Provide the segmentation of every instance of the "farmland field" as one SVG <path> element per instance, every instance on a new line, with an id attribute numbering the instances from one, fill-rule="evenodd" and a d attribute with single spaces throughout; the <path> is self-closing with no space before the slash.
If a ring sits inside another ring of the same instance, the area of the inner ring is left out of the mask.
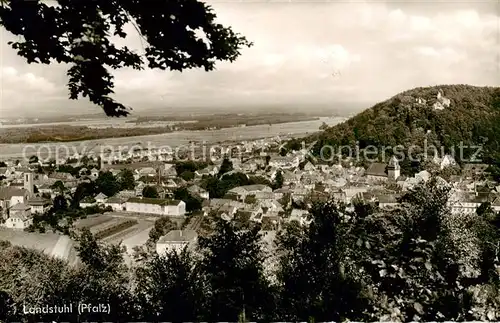
<path id="1" fill-rule="evenodd" d="M 126 219 L 112 218 L 110 220 L 91 227 L 89 228 L 92 234 L 96 234 L 100 232 L 116 226 L 119 225 L 124 222 L 129 221 Z"/>
<path id="2" fill-rule="evenodd" d="M 75 224 L 75 228 L 78 229 L 89 228 L 89 229 L 93 227 L 112 220 L 114 218 L 106 215 L 98 215 L 96 216 L 90 216 L 84 219 L 82 219 L 78 220 Z"/>

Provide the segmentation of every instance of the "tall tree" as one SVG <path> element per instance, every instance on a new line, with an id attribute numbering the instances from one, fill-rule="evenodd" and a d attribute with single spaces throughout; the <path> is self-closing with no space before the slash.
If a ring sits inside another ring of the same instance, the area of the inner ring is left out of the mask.
<path id="1" fill-rule="evenodd" d="M 68 205 L 66 198 L 62 195 L 58 195 L 54 198 L 53 205 L 53 210 L 56 212 L 60 211 L 64 211 L 67 209 Z"/>
<path id="2" fill-rule="evenodd" d="M 364 259 L 363 267 L 373 285 L 377 287 L 377 303 L 373 311 L 384 320 L 396 320 L 400 321 L 440 319 L 445 320 L 470 320 L 469 313 L 471 304 L 467 289 L 474 275 L 474 267 L 470 272 L 469 264 L 477 261 L 475 246 L 478 242 L 466 221 L 452 217 L 447 205 L 450 188 L 434 178 L 430 181 L 411 190 L 402 199 L 402 209 L 393 211 L 382 218 L 377 214 L 369 215 L 363 219 L 358 232 L 370 232 L 358 237 L 356 253 L 358 258 Z M 464 259 L 466 265 L 460 264 Z"/>
<path id="3" fill-rule="evenodd" d="M 97 187 L 97 190 L 102 193 L 109 197 L 113 196 L 114 195 L 120 191 L 120 184 L 116 177 L 111 173 L 111 172 L 108 171 L 104 172 L 100 172 L 98 177 L 95 182 Z"/>
<path id="4" fill-rule="evenodd" d="M 141 319 L 145 321 L 167 322 L 187 322 L 198 321 L 199 314 L 203 311 L 202 300 L 204 296 L 200 281 L 200 274 L 193 257 L 186 249 L 182 253 L 171 252 L 165 256 L 161 256 L 155 255 L 135 270 L 135 274 L 137 281 L 137 287 L 136 292 L 138 301 L 142 311 L 142 315 Z"/>
<path id="5" fill-rule="evenodd" d="M 66 190 L 64 183 L 60 180 L 58 180 L 51 185 L 51 189 L 56 190 L 61 194 L 63 194 Z"/>
<path id="6" fill-rule="evenodd" d="M 131 190 L 135 188 L 135 181 L 133 173 L 130 169 L 127 168 L 122 170 L 119 174 L 119 180 L 121 188 L 121 190 Z"/>
<path id="7" fill-rule="evenodd" d="M 240 54 L 240 48 L 252 46 L 245 38 L 216 22 L 216 16 L 209 5 L 197 0 L 179 1 L 159 1 L 153 6 L 145 6 L 138 0 L 113 1 L 105 0 L 98 3 L 91 3 L 83 1 L 57 0 L 57 4 L 33 1 L 4 0 L 0 9 L 0 23 L 6 30 L 24 39 L 8 43 L 29 63 L 50 64 L 54 62 L 70 64 L 68 71 L 70 98 L 75 100 L 81 95 L 102 108 L 108 116 L 125 116 L 130 113 L 128 108 L 110 97 L 113 93 L 113 77 L 106 67 L 114 69 L 130 67 L 139 70 L 144 69 L 144 64 L 153 69 L 182 71 L 193 68 L 203 68 L 207 71 L 213 70 L 217 61 L 234 61 Z M 132 24 L 144 42 L 145 54 L 141 56 L 127 47 L 117 47 L 111 40 L 112 36 L 124 38 L 128 35 L 124 30 L 125 24 Z M 206 38 L 206 43 L 193 30 L 200 30 Z"/>
<path id="8" fill-rule="evenodd" d="M 76 209 L 79 205 L 80 201 L 84 198 L 88 196 L 92 197 L 93 196 L 97 193 L 97 187 L 95 183 L 96 182 L 83 182 L 79 184 L 73 194 L 71 202 L 71 207 Z"/>
<path id="9" fill-rule="evenodd" d="M 146 198 L 158 198 L 159 196 L 158 192 L 156 188 L 157 187 L 151 186 L 145 186 L 142 191 L 142 196 Z"/>
<path id="10" fill-rule="evenodd" d="M 72 280 L 71 284 L 68 288 L 79 292 L 79 302 L 84 303 L 97 304 L 101 303 L 109 305 L 110 309 L 110 313 L 87 313 L 79 318 L 83 320 L 101 320 L 106 318 L 113 321 L 130 320 L 136 317 L 131 289 L 128 269 L 123 257 L 124 250 L 122 246 L 118 245 L 105 245 L 101 243 L 92 235 L 88 229 L 84 229 L 82 233 L 76 236 L 77 245 L 76 249 L 83 265 L 78 270 Z"/>
<path id="11" fill-rule="evenodd" d="M 282 188 L 284 181 L 283 175 L 281 170 L 278 170 L 275 177 L 273 185 L 273 189 L 277 189 Z"/>
<path id="12" fill-rule="evenodd" d="M 27 314 L 23 313 L 23 305 L 29 307 L 42 307 L 50 304 L 67 304 L 71 301 L 77 299 L 71 295 L 77 296 L 79 289 L 72 290 L 68 288 L 74 272 L 64 261 L 51 257 L 39 251 L 10 245 L 11 244 L 0 246 L 0 288 L 0 302 L 3 302 L 0 313 L 3 317 L 1 321 L 21 321 L 26 318 Z M 49 314 L 37 313 L 29 317 L 35 321 L 74 321 L 72 314 Z"/>
<path id="13" fill-rule="evenodd" d="M 201 320 L 214 321 L 235 321 L 243 312 L 249 320 L 270 320 L 275 313 L 274 300 L 269 284 L 264 275 L 264 270 L 263 266 L 264 254 L 260 244 L 260 235 L 258 227 L 245 231 L 236 231 L 234 225 L 221 219 L 213 235 L 205 238 L 201 237 L 199 241 L 199 247 L 202 254 L 201 268 L 203 272 L 206 289 L 205 317 Z"/>
<path id="14" fill-rule="evenodd" d="M 223 159 L 223 160 L 219 170 L 218 177 L 220 177 L 226 173 L 232 171 L 233 169 L 233 165 L 231 161 L 227 157 Z"/>
<path id="15" fill-rule="evenodd" d="M 149 235 L 149 240 L 155 243 L 157 242 L 160 237 L 168 233 L 169 231 L 177 229 L 177 227 L 176 223 L 172 222 L 168 217 L 161 217 L 155 221 L 154 227 L 150 230 Z"/>
<path id="16" fill-rule="evenodd" d="M 281 281 L 280 318 L 293 321 L 297 320 L 342 321 L 346 319 L 355 320 L 363 319 L 363 310 L 367 305 L 367 301 L 362 292 L 363 288 L 361 283 L 355 280 L 351 274 L 348 259 L 347 247 L 349 243 L 347 239 L 349 226 L 344 222 L 345 209 L 334 202 L 314 204 L 311 211 L 313 220 L 309 228 L 305 230 L 305 234 L 301 234 L 301 229 L 296 226 L 289 227 L 286 234 L 279 238 L 281 253 L 278 273 Z"/>
<path id="17" fill-rule="evenodd" d="M 39 159 L 38 156 L 34 155 L 29 158 L 29 163 L 31 164 L 38 163 Z"/>
<path id="18" fill-rule="evenodd" d="M 184 187 L 181 188 L 179 188 L 174 191 L 174 197 L 175 199 L 184 201 L 186 204 L 186 211 L 189 212 L 197 211 L 201 209 L 202 207 L 202 200 L 191 195 L 191 193 Z"/>

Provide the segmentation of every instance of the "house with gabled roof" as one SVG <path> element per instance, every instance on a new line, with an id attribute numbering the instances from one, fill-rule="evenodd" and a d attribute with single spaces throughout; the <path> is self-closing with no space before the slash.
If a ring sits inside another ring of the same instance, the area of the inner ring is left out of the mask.
<path id="1" fill-rule="evenodd" d="M 388 177 L 387 170 L 387 165 L 384 163 L 371 163 L 367 169 L 364 174 L 368 179 L 376 181 L 378 180 L 383 181 L 387 180 L 387 175 Z"/>
<path id="2" fill-rule="evenodd" d="M 236 187 L 228 191 L 227 194 L 230 195 L 235 196 L 238 201 L 240 201 L 244 202 L 247 196 L 252 195 L 254 195 L 259 192 L 272 192 L 272 188 L 266 185 L 260 184 L 257 184 L 253 185 L 248 185 Z"/>
<path id="3" fill-rule="evenodd" d="M 297 208 L 293 209 L 292 208 L 291 214 L 286 220 L 287 222 L 296 221 L 300 224 L 300 225 L 305 226 L 309 225 L 312 221 L 313 220 L 308 218 L 310 217 L 309 211 L 301 209 L 295 209 Z"/>
<path id="4" fill-rule="evenodd" d="M 79 203 L 80 208 L 84 208 L 89 207 L 96 205 L 96 199 L 90 196 L 87 196 L 83 198 Z"/>
<path id="5" fill-rule="evenodd" d="M 212 210 L 213 213 L 214 211 L 216 215 L 226 220 L 230 220 L 234 218 L 234 216 L 238 210 L 238 208 L 234 206 L 227 204 L 226 204 L 216 209 Z"/>
<path id="6" fill-rule="evenodd" d="M 27 202 L 29 195 L 29 191 L 23 188 L 11 187 L 0 187 L 0 206 L 4 212 L 11 207 L 17 204 L 23 203 Z"/>
<path id="7" fill-rule="evenodd" d="M 316 171 L 316 167 L 309 161 L 307 161 L 302 168 L 304 170 L 302 171 L 308 172 L 312 172 Z"/>
<path id="8" fill-rule="evenodd" d="M 104 204 L 108 198 L 105 194 L 101 193 L 98 194 L 98 195 L 94 197 L 94 198 L 96 202 L 96 203 L 100 204 Z"/>
<path id="9" fill-rule="evenodd" d="M 291 169 L 299 166 L 300 162 L 300 158 L 298 156 L 294 157 L 290 156 L 278 156 L 276 157 L 272 157 L 269 163 L 270 166 L 282 169 Z"/>
<path id="10" fill-rule="evenodd" d="M 195 175 L 199 177 L 206 176 L 213 176 L 217 175 L 219 171 L 219 167 L 216 165 L 209 165 L 203 169 L 195 171 Z"/>
<path id="11" fill-rule="evenodd" d="M 454 197 L 449 199 L 448 204 L 451 208 L 452 214 L 471 214 L 475 213 L 478 207 L 484 202 L 497 203 L 496 201 L 499 195 L 489 193 L 483 194 L 478 194 L 467 192 L 456 192 Z"/>
<path id="12" fill-rule="evenodd" d="M 9 208 L 9 216 L 4 224 L 5 227 L 15 229 L 21 229 L 23 230 L 29 227 L 33 223 L 33 219 L 31 215 L 31 207 L 28 205 L 23 203 L 19 203 Z"/>
<path id="13" fill-rule="evenodd" d="M 492 201 L 494 202 L 491 202 L 491 206 L 494 211 L 496 212 L 500 212 L 500 195 L 496 195 L 498 196 Z"/>
<path id="14" fill-rule="evenodd" d="M 158 255 L 163 256 L 167 255 L 171 252 L 180 252 L 187 248 L 194 247 L 198 238 L 198 234 L 193 230 L 173 230 L 168 232 L 165 236 L 160 237 L 156 244 L 156 251 Z"/>
<path id="15" fill-rule="evenodd" d="M 276 200 L 276 195 L 273 190 L 273 192 L 262 191 L 258 191 L 260 192 L 256 192 L 253 196 L 258 200 Z"/>
<path id="16" fill-rule="evenodd" d="M 104 206 L 106 207 L 110 207 L 114 210 L 112 211 L 126 211 L 125 204 L 128 199 L 128 198 L 121 197 L 117 196 L 114 196 L 109 198 L 104 202 Z"/>
<path id="17" fill-rule="evenodd" d="M 31 208 L 31 213 L 34 214 L 43 214 L 50 209 L 50 208 L 52 204 L 50 200 L 45 199 L 41 197 L 30 197 L 27 202 L 27 203 Z"/>
<path id="18" fill-rule="evenodd" d="M 381 194 L 377 194 L 375 198 L 376 198 L 379 207 L 383 209 L 389 208 L 393 208 L 399 205 L 398 200 L 397 202 L 397 197 L 395 194 L 383 193 Z"/>

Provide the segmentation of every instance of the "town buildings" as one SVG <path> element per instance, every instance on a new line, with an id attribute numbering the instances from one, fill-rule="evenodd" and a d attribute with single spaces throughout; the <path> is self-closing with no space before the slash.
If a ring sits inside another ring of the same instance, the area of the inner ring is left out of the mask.
<path id="1" fill-rule="evenodd" d="M 198 234 L 193 230 L 172 230 L 165 235 L 160 238 L 156 244 L 156 250 L 159 255 L 165 255 L 171 252 L 181 252 L 184 248 L 188 248 L 194 246 L 198 238 Z"/>
<path id="2" fill-rule="evenodd" d="M 154 152 L 148 156 L 148 161 L 139 156 L 125 157 L 99 166 L 118 177 L 121 170 L 131 169 L 136 185 L 111 196 L 95 192 L 79 201 L 80 208 L 98 206 L 126 216 L 183 216 L 187 214 L 186 201 L 173 199 L 177 190 L 185 188 L 192 197 L 200 200 L 202 207 L 198 212 L 203 216 L 214 215 L 230 221 L 246 221 L 264 224 L 276 229 L 284 222 L 295 220 L 304 225 L 310 224 L 309 209 L 314 201 L 334 200 L 351 206 L 353 202 L 360 201 L 373 204 L 382 209 L 393 209 L 398 207 L 398 197 L 414 187 L 429 181 L 432 177 L 430 171 L 423 170 L 411 176 L 402 175 L 401 165 L 395 157 L 391 157 L 387 163 L 370 163 L 366 169 L 348 162 L 334 165 L 325 162 L 306 160 L 306 152 L 292 152 L 283 157 L 275 151 L 280 144 L 271 138 L 241 143 L 245 156 L 231 157 L 233 170 L 222 175 L 222 180 L 232 174 L 241 173 L 248 179 L 257 177 L 269 184 L 231 185 L 223 198 L 212 198 L 203 183 L 207 177 L 218 177 L 223 159 L 212 162 L 193 172 L 193 178 L 182 179 L 177 172 L 175 162 L 168 158 L 155 157 Z M 28 227 L 33 215 L 46 213 L 51 208 L 51 199 L 63 193 L 69 200 L 79 184 L 95 182 L 99 175 L 98 165 L 88 164 L 73 175 L 60 171 L 44 174 L 37 174 L 26 166 L 5 166 L 0 171 L 6 178 L 0 188 L 0 206 L 5 227 L 20 229 Z M 489 202 L 495 211 L 500 211 L 500 186 L 488 179 L 487 164 L 464 164 L 461 173 L 449 177 L 448 182 L 454 193 L 449 205 L 453 214 L 472 213 L 483 203 Z M 458 167 L 450 155 L 434 161 L 440 171 L 449 167 Z M 155 186 L 160 198 L 142 198 L 142 190 L 147 186 Z M 270 187 L 280 172 L 283 180 L 282 187 Z M 65 191 L 61 192 L 52 186 L 59 180 L 65 185 Z"/>

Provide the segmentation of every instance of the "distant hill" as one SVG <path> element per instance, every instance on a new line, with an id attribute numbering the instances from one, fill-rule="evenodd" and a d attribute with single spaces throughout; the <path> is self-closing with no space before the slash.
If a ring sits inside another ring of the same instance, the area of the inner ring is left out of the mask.
<path id="1" fill-rule="evenodd" d="M 443 85 L 423 88 L 417 88 L 403 92 L 360 113 L 343 123 L 339 124 L 306 138 L 306 142 L 318 141 L 313 150 L 314 155 L 319 156 L 321 148 L 327 145 L 336 147 L 347 145 L 355 147 L 357 141 L 361 150 L 370 145 L 381 148 L 391 146 L 403 145 L 405 151 L 412 145 L 423 147 L 427 139 L 427 146 L 433 145 L 447 153 L 453 152 L 453 146 L 456 159 L 459 163 L 459 146 L 462 141 L 464 146 L 484 145 L 482 160 L 489 162 L 500 161 L 500 87 L 479 87 L 467 85 Z M 462 161 L 470 157 L 478 149 L 464 149 L 464 157 Z M 289 148 L 297 145 L 297 141 L 289 143 Z M 422 153 L 424 149 L 420 149 L 413 147 L 414 151 Z M 386 156 L 391 155 L 391 150 L 387 150 Z"/>

